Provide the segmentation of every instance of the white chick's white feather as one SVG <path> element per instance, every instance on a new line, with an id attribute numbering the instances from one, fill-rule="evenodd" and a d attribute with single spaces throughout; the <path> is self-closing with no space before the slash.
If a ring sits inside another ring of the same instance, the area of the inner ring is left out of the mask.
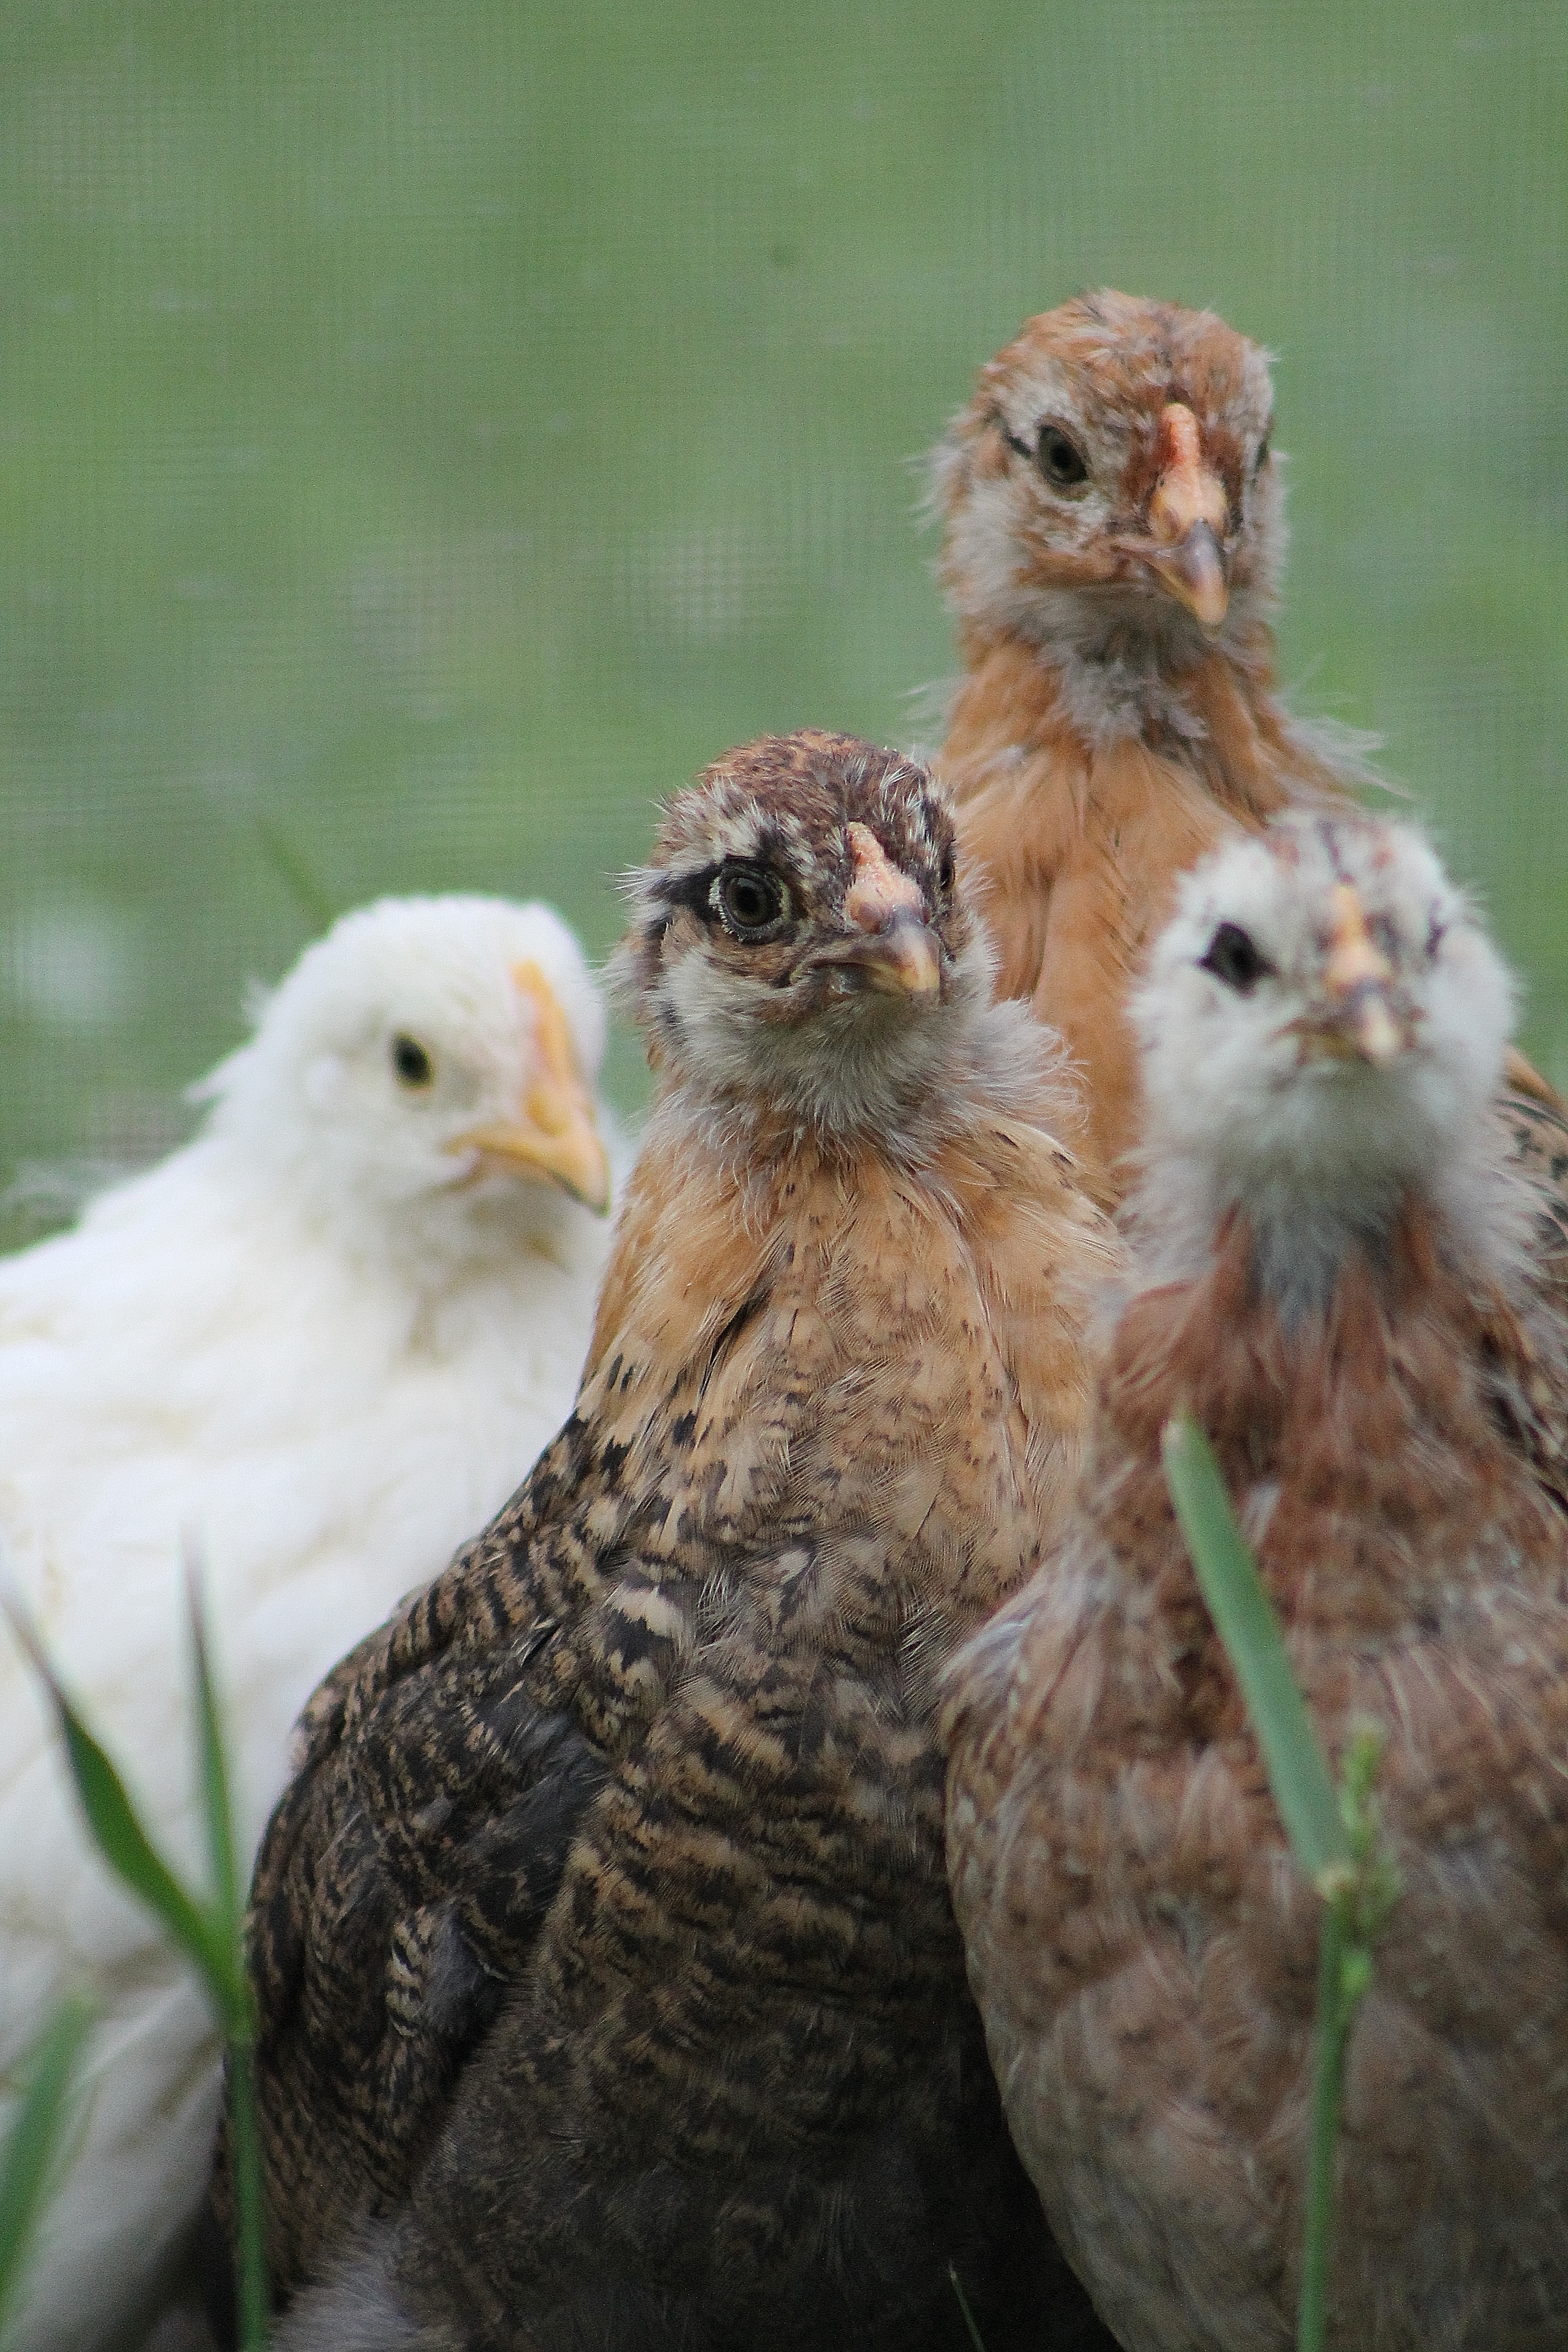
<path id="1" fill-rule="evenodd" d="M 184 1635 L 183 1552 L 200 1560 L 227 1709 L 241 1835 L 248 1857 L 282 1783 L 293 1717 L 324 1671 L 497 1509 L 571 1407 L 608 1238 L 605 1220 L 501 1148 L 539 1087 L 574 1061 L 580 1152 L 596 1153 L 589 1104 L 605 1038 L 603 1006 L 573 935 L 547 907 L 452 898 L 384 902 L 348 916 L 306 954 L 262 1009 L 256 1034 L 198 1089 L 211 1106 L 200 1134 L 169 1160 L 97 1200 L 76 1229 L 0 1263 L 0 1572 L 21 1597 L 66 1681 L 128 1774 L 160 1843 L 189 1870 L 201 1871 Z M 16 1646 L 0 1634 L 0 2136 L 15 2109 L 16 2068 L 68 1979 L 89 1976 L 107 2011 L 90 2051 L 86 2134 L 45 2231 L 15 2340 L 19 2352 L 84 2352 L 110 2342 L 145 2299 L 204 2192 L 217 2095 L 215 2033 L 189 1975 L 90 1851 L 59 1761 L 54 1727 Z"/>

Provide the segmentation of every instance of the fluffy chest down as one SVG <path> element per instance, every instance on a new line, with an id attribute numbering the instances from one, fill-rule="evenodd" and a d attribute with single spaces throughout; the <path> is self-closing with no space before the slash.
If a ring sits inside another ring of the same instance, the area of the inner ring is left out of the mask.
<path id="1" fill-rule="evenodd" d="M 1088 712 L 1070 676 L 1021 639 L 1007 636 L 971 647 L 973 665 L 958 693 L 942 762 L 957 795 L 963 845 L 986 877 L 985 915 L 1001 956 L 1000 992 L 1030 1001 L 1039 1020 L 1061 1033 L 1084 1079 L 1086 1138 L 1107 1177 L 1137 1135 L 1140 1088 L 1124 1000 L 1152 940 L 1168 916 L 1178 879 L 1239 827 L 1255 829 L 1298 792 L 1334 790 L 1332 780 L 1303 750 L 1246 671 L 1213 656 L 1186 672 L 1163 703 Z M 1115 675 L 1115 662 L 1089 665 L 1084 675 Z"/>
<path id="2" fill-rule="evenodd" d="M 782 1187 L 773 1224 L 761 1235 L 731 1214 L 707 1231 L 700 1194 L 685 1202 L 700 1283 L 665 1265 L 625 1300 L 613 1339 L 596 1348 L 577 1416 L 596 1467 L 584 1481 L 586 1581 L 562 1589 L 554 1604 L 570 1621 L 527 1669 L 539 1704 L 570 1713 L 616 1774 L 590 1843 L 571 1865 L 599 1889 L 620 1841 L 636 1850 L 647 1814 L 689 1822 L 694 1876 L 710 1893 L 671 1937 L 776 1938 L 779 1979 L 832 2001 L 858 1975 L 913 1981 L 932 1966 L 943 1983 L 952 1962 L 941 1861 L 941 1773 L 931 1727 L 935 1678 L 956 1642 L 1027 1577 L 1076 1450 L 1084 1389 L 1068 1324 L 1046 1382 L 1037 1337 L 1020 1359 L 1012 1321 L 1050 1278 L 1045 1253 L 1000 1285 L 989 1255 L 1003 1239 L 1028 1244 L 1029 1219 L 1005 1236 L 986 1224 L 1002 1200 L 994 1172 L 973 1162 L 945 1171 L 973 1200 L 887 1171 L 805 1162 Z M 677 1912 L 688 1880 L 664 1873 Z"/>
<path id="3" fill-rule="evenodd" d="M 1056 1572 L 983 1637 L 961 1695 L 949 1822 L 956 1898 L 1014 2130 L 1058 2229 L 1123 2342 L 1135 2348 L 1286 2347 L 1292 2339 L 1315 1986 L 1316 1902 L 1289 1861 L 1235 1685 L 1202 1607 L 1161 1484 L 1156 1439 L 1165 1412 L 1190 1398 L 1216 1438 L 1232 1491 L 1244 1507 L 1315 1717 L 1332 1755 L 1359 1719 L 1385 1730 L 1378 1798 L 1403 1884 L 1350 2055 L 1333 2325 L 1344 2340 L 1379 2348 L 1561 2346 L 1568 2185 L 1558 2122 L 1568 2088 L 1568 1806 L 1561 1773 L 1568 1643 L 1562 1528 L 1493 1415 L 1480 1317 L 1458 1283 L 1422 1309 L 1385 1308 L 1364 1281 L 1340 1297 L 1322 1333 L 1289 1345 L 1264 1314 L 1215 1339 L 1214 1296 L 1150 1293 L 1124 1324 L 1107 1391 L 1106 1433 Z"/>

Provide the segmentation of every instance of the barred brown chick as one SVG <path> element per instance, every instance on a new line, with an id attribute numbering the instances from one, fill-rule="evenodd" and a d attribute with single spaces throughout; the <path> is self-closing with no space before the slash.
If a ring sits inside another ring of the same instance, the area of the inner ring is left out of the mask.
<path id="1" fill-rule="evenodd" d="M 510 1505 L 446 1574 L 336 1670 L 307 1712 L 299 1772 L 272 1822 L 252 1895 L 270 2252 L 286 2347 L 607 2347 L 632 2352 L 963 2347 L 952 2264 L 991 2348 L 1104 2342 L 1010 2149 L 944 1883 L 935 1682 L 952 1648 L 1031 1574 L 1076 1468 L 1088 1398 L 1079 1300 L 1113 1250 L 1052 1132 L 1060 1104 L 1048 1045 L 1020 1008 L 991 1003 L 991 950 L 955 881 L 952 824 L 923 770 L 848 739 L 810 734 L 763 741 L 720 762 L 669 808 L 652 866 L 637 877 L 626 963 L 660 1093 L 627 1197 L 576 1412 Z"/>

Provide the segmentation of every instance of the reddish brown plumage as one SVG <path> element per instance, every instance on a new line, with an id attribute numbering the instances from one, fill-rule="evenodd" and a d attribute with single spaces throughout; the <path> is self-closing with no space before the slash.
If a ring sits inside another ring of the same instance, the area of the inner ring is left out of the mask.
<path id="1" fill-rule="evenodd" d="M 1492 1097 L 1507 999 L 1472 919 L 1410 835 L 1342 820 L 1235 851 L 1191 879 L 1134 1010 L 1144 1041 L 1151 1139 L 1132 1227 L 1140 1260 L 1098 1383 L 1096 1433 L 1074 1509 L 1031 1587 L 978 1635 L 950 1676 L 948 1860 L 971 1970 L 1015 2137 L 1060 2240 L 1127 2352 L 1284 2352 L 1295 2336 L 1320 1906 L 1290 1856 L 1232 1669 L 1201 1599 L 1162 1473 L 1161 1431 L 1184 1408 L 1205 1428 L 1284 1629 L 1294 1668 L 1331 1759 L 1368 1718 L 1387 1735 L 1376 1795 L 1403 1885 L 1351 2042 L 1330 2341 L 1380 2352 L 1562 2352 L 1568 2325 L 1568 1534 L 1562 1465 L 1568 1404 L 1561 1315 L 1519 1263 L 1536 1234 L 1527 1179 L 1498 1163 Z M 1389 1013 L 1351 1039 L 1331 1024 L 1357 989 Z"/>
<path id="2" fill-rule="evenodd" d="M 1170 910 L 1177 879 L 1237 829 L 1255 830 L 1289 805 L 1339 803 L 1365 771 L 1338 737 L 1292 719 L 1277 693 L 1271 615 L 1285 545 L 1267 354 L 1213 314 L 1101 290 L 1036 317 L 981 370 L 974 394 L 936 457 L 936 497 L 945 527 L 943 574 L 964 664 L 939 764 L 956 796 L 963 852 L 985 878 L 984 910 L 1000 954 L 999 986 L 1064 1035 L 1082 1078 L 1083 1126 L 1075 1140 L 1103 1198 L 1119 1197 L 1139 1120 L 1138 1070 L 1124 1011 L 1128 987 Z M 1205 628 L 1157 562 L 1160 499 L 1172 486 L 1190 492 L 1187 511 L 1215 515 L 1227 602 L 1222 623 Z M 1047 478 L 1035 436 L 1060 426 L 1082 451 L 1089 478 L 1063 488 Z M 1510 1086 L 1561 1112 L 1554 1092 L 1515 1054 Z"/>
<path id="3" fill-rule="evenodd" d="M 1088 745 L 1057 705 L 1051 683 L 1028 648 L 1007 643 L 995 647 L 961 689 L 941 765 L 958 791 L 961 839 L 987 878 L 982 907 L 999 946 L 1002 992 L 1029 1001 L 1040 1020 L 1062 1034 L 1083 1080 L 1086 1124 L 1081 1139 L 1102 1191 L 1115 1198 L 1125 1181 L 1118 1162 L 1135 1138 L 1138 1105 L 1136 1056 L 1122 1005 L 1148 944 L 1170 911 L 1176 879 L 1217 845 L 1233 824 L 1255 824 L 1286 803 L 1279 778 L 1285 757 L 1269 740 L 1266 713 L 1249 709 L 1217 655 L 1186 683 L 1190 698 L 1219 719 L 1202 763 L 1142 740 L 1121 740 L 1100 750 Z"/>
<path id="4" fill-rule="evenodd" d="M 976 1985 L 1015 2131 L 1059 2237 L 1131 2352 L 1257 2352 L 1292 2341 L 1315 1978 L 1317 1899 L 1291 1865 L 1232 1673 L 1199 1597 L 1160 1470 L 1159 1430 L 1179 1404 L 1197 1412 L 1244 1511 L 1279 1486 L 1258 1555 L 1314 1716 L 1334 1756 L 1360 1717 L 1390 1732 L 1378 1794 L 1405 1884 L 1351 2053 L 1334 2341 L 1366 2348 L 1568 2343 L 1568 2157 L 1562 2130 L 1568 2067 L 1568 1618 L 1563 1525 L 1495 1424 L 1482 1364 L 1493 1349 L 1507 1362 L 1518 1328 L 1502 1301 L 1480 1301 L 1418 1213 L 1405 1219 L 1388 1280 L 1352 1265 L 1321 1330 L 1290 1338 L 1249 1286 L 1250 1234 L 1237 1219 L 1207 1277 L 1142 1297 L 1123 1318 L 1101 1388 L 1101 1429 L 1068 1552 L 985 1638 L 954 1707 L 949 1850 Z"/>
<path id="5" fill-rule="evenodd" d="M 944 573 L 965 663 L 940 763 L 959 801 L 961 839 L 989 877 L 985 911 L 1002 956 L 1001 985 L 1064 1034 L 1085 1079 L 1086 1134 L 1109 1190 L 1121 1190 L 1117 1163 L 1137 1131 L 1137 1068 L 1122 1009 L 1129 978 L 1169 910 L 1174 881 L 1237 825 L 1254 827 L 1301 795 L 1340 795 L 1344 781 L 1321 746 L 1289 719 L 1276 695 L 1269 612 L 1283 536 L 1267 440 L 1270 395 L 1265 354 L 1214 315 L 1102 292 L 1033 319 L 985 367 L 939 459 L 939 499 L 947 530 Z M 1203 459 L 1233 517 L 1227 543 L 1230 607 L 1222 629 L 1206 633 L 1143 562 L 1121 551 L 1146 525 L 1169 443 L 1162 421 L 1173 401 L 1192 411 Z M 1058 495 L 1014 444 L 1044 416 L 1069 423 L 1091 464 L 1086 495 Z"/>

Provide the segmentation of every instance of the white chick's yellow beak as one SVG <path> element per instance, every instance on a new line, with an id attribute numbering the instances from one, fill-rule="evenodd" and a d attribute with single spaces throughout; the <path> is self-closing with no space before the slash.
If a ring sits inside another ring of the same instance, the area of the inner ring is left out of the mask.
<path id="1" fill-rule="evenodd" d="M 611 1190 L 609 1163 L 590 1097 L 579 1076 L 563 1011 L 541 966 L 528 959 L 513 967 L 513 980 L 533 1003 L 538 1068 L 515 1117 L 470 1129 L 453 1139 L 447 1150 L 470 1151 L 551 1180 L 599 1214 L 608 1211 Z"/>
<path id="2" fill-rule="evenodd" d="M 1363 902 L 1352 885 L 1341 883 L 1331 893 L 1331 924 L 1323 976 L 1324 1007 L 1297 1025 L 1308 1052 L 1342 1060 L 1359 1060 L 1378 1068 L 1389 1066 L 1411 1044 L 1410 1024 L 1398 1014 L 1392 1000 L 1394 982 L 1393 966 L 1369 936 Z"/>
<path id="3" fill-rule="evenodd" d="M 1143 561 L 1205 629 L 1217 629 L 1225 618 L 1228 604 L 1228 564 L 1224 543 L 1229 526 L 1229 501 L 1222 481 L 1203 461 L 1197 420 L 1184 404 L 1172 402 L 1162 412 L 1159 427 L 1160 473 L 1149 509 L 1150 541 L 1139 549 Z"/>
<path id="4" fill-rule="evenodd" d="M 925 919 L 924 898 L 917 882 L 890 861 L 874 833 L 861 823 L 851 823 L 846 829 L 854 874 L 845 901 L 845 912 L 852 929 L 849 939 L 813 959 L 815 964 L 855 972 L 864 987 L 917 1003 L 935 1002 L 942 989 L 940 944 Z"/>

